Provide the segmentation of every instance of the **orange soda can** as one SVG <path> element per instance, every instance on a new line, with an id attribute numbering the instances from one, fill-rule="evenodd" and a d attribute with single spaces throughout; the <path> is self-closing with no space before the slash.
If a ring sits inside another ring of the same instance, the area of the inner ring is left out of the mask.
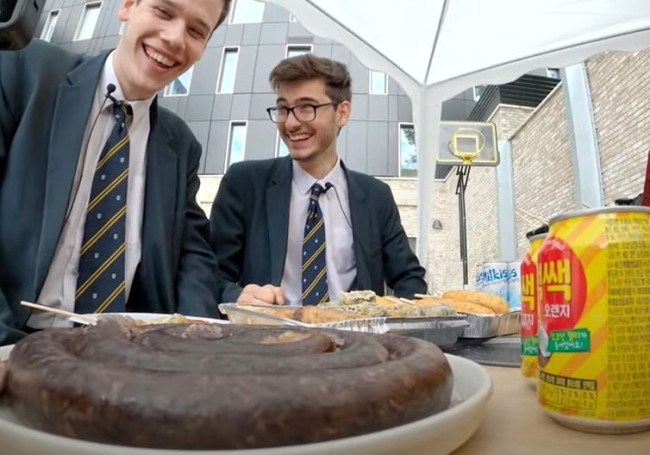
<path id="1" fill-rule="evenodd" d="M 598 209 L 561 215 L 551 219 L 549 235 L 538 254 L 538 263 L 541 286 L 538 327 L 539 355 L 538 400 L 548 414 L 563 425 L 577 430 L 601 433 L 630 433 L 650 428 L 650 208 L 628 206 Z"/>
<path id="2" fill-rule="evenodd" d="M 521 373 L 523 377 L 529 379 L 533 385 L 537 384 L 538 329 L 537 313 L 539 292 L 538 289 L 538 270 L 537 266 L 539 250 L 547 236 L 546 232 L 541 234 L 527 236 L 530 243 L 529 248 L 522 262 L 520 274 L 521 278 L 521 322 L 520 326 L 521 344 Z"/>

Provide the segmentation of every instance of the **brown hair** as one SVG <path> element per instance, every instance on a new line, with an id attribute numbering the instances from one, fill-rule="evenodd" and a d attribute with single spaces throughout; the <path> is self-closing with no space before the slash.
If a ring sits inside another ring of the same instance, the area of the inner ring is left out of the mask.
<path id="1" fill-rule="evenodd" d="M 338 103 L 351 100 L 351 78 L 346 65 L 340 62 L 326 58 L 315 56 L 311 54 L 305 54 L 284 59 L 271 71 L 269 78 L 272 88 L 276 91 L 281 83 L 292 82 L 314 79 L 320 79 L 324 81 L 326 86 L 326 93 L 333 102 Z"/>
<path id="2" fill-rule="evenodd" d="M 221 12 L 221 14 L 213 30 L 214 31 L 220 25 L 225 21 L 229 14 L 232 2 L 232 0 L 222 0 L 223 2 L 223 8 Z"/>

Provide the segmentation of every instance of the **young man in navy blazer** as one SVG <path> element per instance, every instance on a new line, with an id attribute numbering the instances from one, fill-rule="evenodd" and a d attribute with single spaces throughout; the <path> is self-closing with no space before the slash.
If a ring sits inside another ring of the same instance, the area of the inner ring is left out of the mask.
<path id="1" fill-rule="evenodd" d="M 348 122 L 351 99 L 351 79 L 347 69 L 342 63 L 308 54 L 283 60 L 270 73 L 270 82 L 277 94 L 276 105 L 268 109 L 271 120 L 277 124 L 279 133 L 289 150 L 289 157 L 232 164 L 221 182 L 211 213 L 211 242 L 217 254 L 221 276 L 226 284 L 221 298 L 222 302 L 284 304 L 312 304 L 338 299 L 342 290 L 372 290 L 383 296 L 385 282 L 399 297 L 411 297 L 416 293 L 426 293 L 425 272 L 410 249 L 390 187 L 375 178 L 348 169 L 336 153 L 337 132 Z M 320 245 L 309 222 L 317 205 L 316 227 L 325 226 Z M 319 187 L 317 195 L 311 192 L 315 184 Z M 314 268 L 316 276 L 306 276 Z M 320 287 L 316 296 L 308 295 Z"/>
<path id="2" fill-rule="evenodd" d="M 0 52 L 0 345 L 12 343 L 33 330 L 71 325 L 66 318 L 30 311 L 19 302 L 25 300 L 71 311 L 134 311 L 216 316 L 216 303 L 219 293 L 216 260 L 208 242 L 209 223 L 194 199 L 200 182 L 197 173 L 202 148 L 182 120 L 156 104 L 156 93 L 183 73 L 200 58 L 214 29 L 226 18 L 231 0 L 121 0 L 118 18 L 127 24 L 116 50 L 93 58 L 85 58 L 36 39 L 23 50 Z M 109 189 L 92 197 L 106 174 L 98 170 L 115 150 L 126 156 L 126 167 L 116 184 L 126 182 L 126 193 L 114 195 L 123 205 L 96 233 L 89 230 L 97 220 L 103 220 L 101 211 L 91 218 L 91 208 L 108 200 Z M 99 251 L 107 230 L 121 226 L 121 233 L 110 234 L 120 246 L 104 260 Z M 109 148 L 110 137 L 119 129 L 126 139 L 114 148 Z M 109 294 L 92 291 L 93 286 L 110 284 L 112 278 L 117 284 Z M 126 115 L 121 123 L 115 121 L 121 108 Z M 82 293 L 86 303 L 80 308 L 79 300 Z M 82 287 L 82 268 L 87 277 Z"/>

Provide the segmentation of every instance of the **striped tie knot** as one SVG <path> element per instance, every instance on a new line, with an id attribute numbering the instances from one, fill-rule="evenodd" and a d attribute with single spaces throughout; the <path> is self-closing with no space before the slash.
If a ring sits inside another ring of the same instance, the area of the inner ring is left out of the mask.
<path id="1" fill-rule="evenodd" d="M 127 117 L 132 116 L 133 112 L 131 105 L 124 102 L 118 101 L 120 102 L 114 102 L 112 106 L 113 111 L 113 115 L 117 124 L 122 128 L 125 128 L 126 124 Z"/>
<path id="2" fill-rule="evenodd" d="M 314 183 L 311 188 L 311 194 L 317 198 L 325 191 L 323 187 L 319 184 L 318 183 Z"/>

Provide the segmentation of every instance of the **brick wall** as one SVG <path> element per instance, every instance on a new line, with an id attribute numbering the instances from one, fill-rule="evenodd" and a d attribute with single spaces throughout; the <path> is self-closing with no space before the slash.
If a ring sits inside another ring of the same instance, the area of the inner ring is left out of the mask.
<path id="1" fill-rule="evenodd" d="M 629 53 L 623 52 L 609 52 L 594 57 L 586 64 L 593 104 L 593 110 L 597 128 L 597 136 L 600 150 L 604 192 L 606 205 L 611 205 L 616 198 L 636 196 L 642 191 L 645 172 L 645 165 L 650 147 L 650 59 L 650 49 L 640 52 Z"/>
<path id="2" fill-rule="evenodd" d="M 571 160 L 571 143 L 565 111 L 564 97 L 561 85 L 556 88 L 511 138 L 515 195 L 515 212 L 518 252 L 518 257 L 522 258 L 528 248 L 528 242 L 525 237 L 526 232 L 542 224 L 537 218 L 547 220 L 555 214 L 571 210 L 575 207 L 575 183 Z"/>

